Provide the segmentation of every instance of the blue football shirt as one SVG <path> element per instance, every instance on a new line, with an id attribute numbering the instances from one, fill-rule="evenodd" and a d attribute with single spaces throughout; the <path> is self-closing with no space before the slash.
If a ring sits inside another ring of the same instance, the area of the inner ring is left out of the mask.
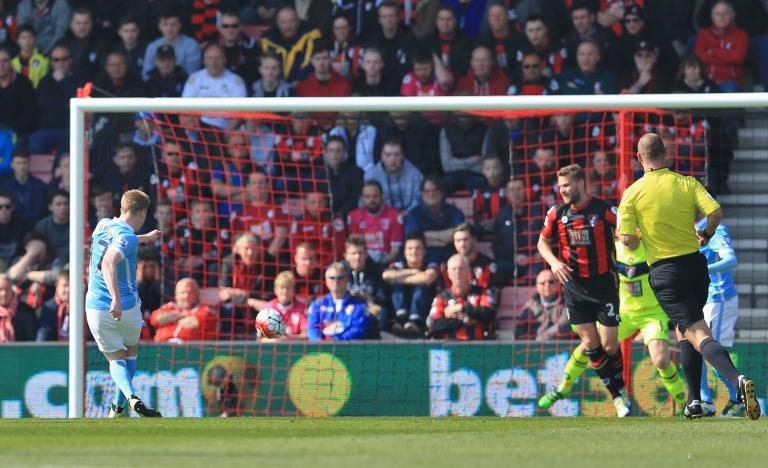
<path id="1" fill-rule="evenodd" d="M 137 250 L 138 240 L 133 228 L 123 221 L 117 218 L 103 218 L 97 225 L 92 236 L 90 255 L 88 290 L 86 296 L 86 309 L 108 310 L 112 301 L 102 270 L 102 261 L 108 249 L 115 249 L 121 254 L 122 260 L 117 264 L 118 287 L 122 308 L 127 309 L 133 308 L 138 302 L 138 297 L 136 285 L 137 259 Z"/>
<path id="2" fill-rule="evenodd" d="M 708 243 L 698 249 L 706 258 L 709 265 L 717 262 L 727 255 L 735 256 L 735 254 L 727 227 L 721 223 Z M 725 271 L 718 273 L 710 274 L 710 283 L 707 301 L 708 303 L 723 302 L 736 296 L 737 292 L 732 271 Z M 704 229 L 707 223 L 706 218 L 697 223 L 697 229 Z"/>

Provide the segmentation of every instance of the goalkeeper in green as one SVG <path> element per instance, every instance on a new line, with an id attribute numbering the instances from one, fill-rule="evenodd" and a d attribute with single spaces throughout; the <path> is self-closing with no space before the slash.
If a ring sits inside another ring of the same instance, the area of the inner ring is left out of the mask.
<path id="1" fill-rule="evenodd" d="M 623 341 L 639 331 L 665 387 L 678 405 L 684 406 L 686 402 L 684 386 L 675 364 L 670 361 L 669 340 L 669 319 L 660 306 L 649 284 L 649 268 L 642 243 L 635 251 L 631 250 L 620 242 L 616 242 L 616 259 L 615 266 L 619 279 L 619 296 L 620 300 L 619 313 L 618 342 Z M 580 344 L 573 351 L 563 373 L 563 379 L 557 390 L 548 393 L 539 399 L 538 406 L 547 410 L 557 401 L 566 397 L 571 393 L 573 385 L 585 371 L 589 361 Z"/>

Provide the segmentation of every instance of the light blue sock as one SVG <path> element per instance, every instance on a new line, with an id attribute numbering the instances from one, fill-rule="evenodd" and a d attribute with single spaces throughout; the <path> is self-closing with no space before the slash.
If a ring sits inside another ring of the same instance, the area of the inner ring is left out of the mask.
<path id="1" fill-rule="evenodd" d="M 726 377 L 722 375 L 715 369 L 715 374 L 724 384 L 728 390 L 730 402 L 731 401 L 735 402 L 738 401 L 738 394 L 736 386 Z"/>
<path id="2" fill-rule="evenodd" d="M 135 393 L 132 380 L 126 360 L 116 360 L 110 361 L 110 373 L 120 392 L 124 395 L 126 399 Z"/>
<path id="3" fill-rule="evenodd" d="M 134 376 L 136 371 L 137 365 L 137 356 L 128 356 L 126 359 L 126 363 L 129 374 L 132 382 Z M 116 406 L 121 407 L 125 407 L 127 400 L 126 396 L 119 390 L 115 392 L 115 396 L 113 402 Z"/>
<path id="4" fill-rule="evenodd" d="M 708 379 L 707 375 L 708 369 L 706 362 L 702 366 L 702 373 L 700 391 L 700 397 L 701 401 L 709 402 L 713 402 L 711 390 L 708 385 Z"/>

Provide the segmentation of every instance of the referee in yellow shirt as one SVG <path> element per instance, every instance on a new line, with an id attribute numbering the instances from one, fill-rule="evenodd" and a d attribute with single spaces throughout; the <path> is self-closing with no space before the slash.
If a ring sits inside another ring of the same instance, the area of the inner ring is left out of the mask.
<path id="1" fill-rule="evenodd" d="M 754 382 L 740 373 L 733 364 L 727 351 L 714 339 L 704 319 L 703 308 L 706 303 L 709 281 L 706 258 L 699 253 L 698 246 L 706 244 L 715 231 L 723 215 L 720 206 L 695 178 L 681 175 L 669 170 L 664 163 L 665 150 L 661 138 L 654 133 L 647 133 L 639 140 L 637 157 L 646 173 L 624 192 L 618 211 L 618 232 L 621 242 L 633 250 L 641 242 L 635 231 L 639 228 L 650 268 L 650 284 L 662 308 L 676 326 L 689 393 L 684 413 L 687 418 L 698 418 L 703 415 L 699 399 L 703 359 L 724 376 L 738 384 L 740 401 L 745 405 L 745 415 L 752 420 L 759 419 L 761 410 L 755 395 Z M 707 216 L 707 227 L 696 233 L 695 226 L 697 209 Z"/>

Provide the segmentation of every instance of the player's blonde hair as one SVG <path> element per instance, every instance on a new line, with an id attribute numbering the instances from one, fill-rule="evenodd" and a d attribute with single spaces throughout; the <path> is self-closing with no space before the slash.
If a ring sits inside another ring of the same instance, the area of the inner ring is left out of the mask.
<path id="1" fill-rule="evenodd" d="M 274 283 L 275 290 L 276 289 L 281 286 L 286 285 L 291 285 L 295 284 L 295 278 L 291 271 L 286 271 L 280 272 L 275 278 Z"/>
<path id="2" fill-rule="evenodd" d="M 128 212 L 132 214 L 138 214 L 149 209 L 150 203 L 150 197 L 145 193 L 140 190 L 129 190 L 122 195 L 120 205 L 121 215 Z"/>
<path id="3" fill-rule="evenodd" d="M 566 177 L 571 178 L 577 181 L 580 180 L 585 181 L 586 179 L 584 171 L 579 164 L 572 164 L 561 168 L 557 173 L 557 177 Z"/>

